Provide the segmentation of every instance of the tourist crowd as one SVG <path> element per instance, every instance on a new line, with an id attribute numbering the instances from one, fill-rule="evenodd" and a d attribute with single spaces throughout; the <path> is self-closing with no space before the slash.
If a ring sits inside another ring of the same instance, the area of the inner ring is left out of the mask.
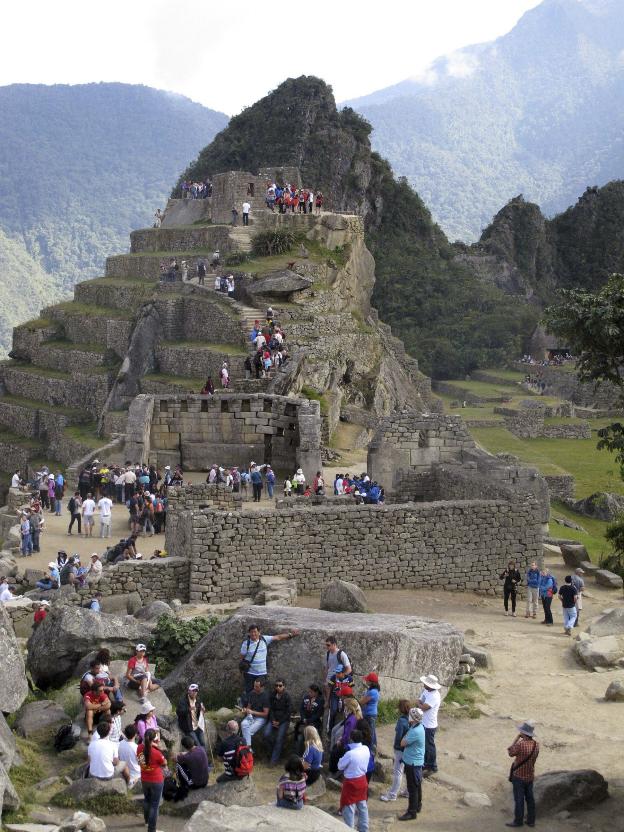
<path id="1" fill-rule="evenodd" d="M 268 208 L 273 212 L 277 209 L 278 212 L 283 214 L 287 212 L 309 214 L 315 213 L 320 214 L 324 203 L 324 198 L 322 192 L 307 188 L 299 188 L 289 183 L 282 185 L 272 182 L 267 182 L 265 202 Z"/>
<path id="2" fill-rule="evenodd" d="M 503 583 L 503 599 L 505 614 L 516 618 L 517 593 L 520 587 L 524 587 L 526 594 L 526 618 L 537 618 L 538 600 L 542 607 L 544 615 L 543 624 L 549 626 L 554 624 L 551 607 L 553 598 L 558 597 L 562 607 L 564 633 L 569 636 L 573 628 L 579 625 L 584 587 L 584 570 L 579 567 L 575 569 L 573 574 L 566 576 L 564 584 L 558 588 L 556 579 L 545 566 L 540 569 L 535 560 L 531 563 L 523 578 L 514 560 L 510 560 L 507 566 L 499 576 Z M 509 602 L 511 602 L 511 613 L 509 609 Z"/>

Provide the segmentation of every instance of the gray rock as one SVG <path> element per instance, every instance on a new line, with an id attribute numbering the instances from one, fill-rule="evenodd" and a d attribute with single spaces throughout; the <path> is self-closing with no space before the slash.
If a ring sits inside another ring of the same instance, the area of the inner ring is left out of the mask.
<path id="1" fill-rule="evenodd" d="M 159 600 L 155 600 L 137 610 L 134 614 L 136 619 L 155 622 L 163 615 L 168 615 L 173 617 L 174 613 L 171 607 L 166 602 Z"/>
<path id="2" fill-rule="evenodd" d="M 44 779 L 35 784 L 34 789 L 37 791 L 42 791 L 57 783 L 61 778 L 58 776 L 51 776 Z M 48 822 L 39 820 L 38 822 L 43 823 Z"/>
<path id="3" fill-rule="evenodd" d="M 0 602 L 0 712 L 10 713 L 18 710 L 28 693 L 28 684 L 26 678 L 23 658 L 8 613 Z"/>
<path id="4" fill-rule="evenodd" d="M 492 670 L 493 668 L 493 660 L 491 654 L 483 648 L 466 644 L 464 644 L 464 652 L 474 659 L 476 667 Z"/>
<path id="5" fill-rule="evenodd" d="M 624 511 L 624 496 L 611 492 L 597 492 L 585 498 L 571 503 L 570 508 L 581 515 L 607 521 L 611 521 Z"/>
<path id="6" fill-rule="evenodd" d="M 72 800 L 78 805 L 87 800 L 100 797 L 106 795 L 127 795 L 127 789 L 125 781 L 120 777 L 116 777 L 111 780 L 106 781 L 93 778 L 81 779 L 74 782 L 60 793 L 59 797 Z"/>
<path id="7" fill-rule="evenodd" d="M 258 796 L 253 777 L 247 777 L 242 779 L 227 783 L 216 783 L 205 787 L 201 789 L 191 790 L 186 798 L 169 806 L 167 814 L 183 817 L 191 817 L 197 808 L 202 802 L 207 801 L 225 806 L 254 806 L 258 801 Z"/>
<path id="8" fill-rule="evenodd" d="M 57 589 L 45 590 L 36 589 L 30 590 L 23 595 L 36 600 L 47 600 L 52 604 L 64 604 L 71 603 L 71 599 L 76 593 L 76 589 L 74 585 L 64 585 Z"/>
<path id="9" fill-rule="evenodd" d="M 335 579 L 322 590 L 320 598 L 320 609 L 333 612 L 342 612 L 361 613 L 366 612 L 367 608 L 366 598 L 364 592 L 354 583 L 344 581 L 340 579 Z"/>
<path id="10" fill-rule="evenodd" d="M 487 808 L 492 806 L 491 801 L 487 794 L 478 792 L 465 792 L 462 798 L 464 804 L 472 808 Z"/>
<path id="11" fill-rule="evenodd" d="M 269 272 L 263 277 L 256 280 L 246 286 L 246 291 L 252 295 L 273 295 L 282 296 L 291 294 L 311 287 L 314 282 L 312 278 L 302 276 L 293 271 L 286 269 Z"/>
<path id="12" fill-rule="evenodd" d="M 594 637 L 601 637 L 609 635 L 624 635 L 624 607 L 605 609 L 597 618 L 593 619 L 587 628 L 587 633 Z"/>
<path id="13" fill-rule="evenodd" d="M 295 812 L 281 809 L 273 805 L 263 805 L 252 807 L 224 806 L 204 800 L 184 828 L 184 832 L 238 832 L 293 832 L 294 828 L 298 832 L 344 832 L 345 828 L 344 822 L 313 806 L 307 806 Z"/>
<path id="14" fill-rule="evenodd" d="M 0 574 L 9 577 L 16 577 L 19 570 L 17 559 L 9 552 L 0 552 Z"/>
<path id="15" fill-rule="evenodd" d="M 256 593 L 252 600 L 255 605 L 291 606 L 296 603 L 297 595 L 297 580 L 285 578 L 280 576 L 263 576 L 258 579 L 258 583 Z"/>
<path id="16" fill-rule="evenodd" d="M 48 700 L 42 700 L 28 703 L 22 706 L 17 716 L 15 727 L 17 733 L 22 736 L 28 738 L 35 736 L 43 732 L 50 733 L 61 725 L 69 723 L 71 718 L 58 703 Z"/>
<path id="17" fill-rule="evenodd" d="M 580 565 L 585 572 L 587 576 L 595 576 L 595 574 L 599 569 L 599 567 L 589 561 L 583 561 Z"/>
<path id="18" fill-rule="evenodd" d="M 4 766 L 0 763 L 0 816 L 4 810 L 17 810 L 20 806 L 20 799 L 14 787 Z"/>
<path id="19" fill-rule="evenodd" d="M 620 702 L 624 701 L 624 681 L 620 680 L 614 680 L 609 685 L 605 693 L 605 701 L 611 701 Z"/>
<path id="20" fill-rule="evenodd" d="M 590 560 L 588 553 L 584 545 L 576 543 L 562 543 L 560 546 L 562 556 L 566 565 L 572 568 L 580 567 L 582 562 Z"/>
<path id="21" fill-rule="evenodd" d="M 40 809 L 31 810 L 29 816 L 32 822 L 44 824 L 49 824 L 57 826 L 62 822 L 62 819 L 65 814 L 66 810 L 57 810 L 53 811 L 49 809 Z M 37 788 L 38 784 L 34 787 Z"/>
<path id="22" fill-rule="evenodd" d="M 463 635 L 450 624 L 411 616 L 395 615 L 336 613 L 304 608 L 251 606 L 241 609 L 230 618 L 214 627 L 178 665 L 164 681 L 164 687 L 170 695 L 179 696 L 192 681 L 199 684 L 203 697 L 235 698 L 240 694 L 239 651 L 250 624 L 257 623 L 265 634 L 275 634 L 298 628 L 301 634 L 295 638 L 271 644 L 268 651 L 268 671 L 270 676 L 279 671 L 285 677 L 291 693 L 295 698 L 314 681 L 322 682 L 322 669 L 326 656 L 325 637 L 330 633 L 336 635 L 339 645 L 345 649 L 357 673 L 362 674 L 373 670 L 379 674 L 382 689 L 387 698 L 413 697 L 420 675 L 435 673 L 445 687 L 451 686 L 455 676 L 463 645 Z"/>
<path id="23" fill-rule="evenodd" d="M 4 824 L 4 828 L 10 832 L 58 832 L 58 827 L 53 824 L 23 823 L 19 823 L 15 824 Z"/>
<path id="24" fill-rule="evenodd" d="M 70 817 L 63 820 L 58 831 L 59 832 L 80 832 L 82 829 L 85 832 L 106 832 L 106 825 L 102 819 L 83 811 L 77 811 Z"/>
<path id="25" fill-rule="evenodd" d="M 133 618 L 96 612 L 80 607 L 54 605 L 46 618 L 34 631 L 28 643 L 28 653 L 27 666 L 36 684 L 44 689 L 51 685 L 60 686 L 71 677 L 75 667 L 81 658 L 91 651 L 103 647 L 109 648 L 113 654 L 125 653 L 131 656 L 135 643 L 148 641 L 154 625 L 149 622 L 140 622 Z"/>
<path id="26" fill-rule="evenodd" d="M 534 793 L 538 816 L 545 813 L 552 814 L 567 810 L 587 809 L 605 800 L 608 796 L 608 783 L 599 772 L 590 769 L 570 771 L 551 771 L 537 777 L 534 784 Z"/>
<path id="27" fill-rule="evenodd" d="M 581 640 L 575 643 L 575 648 L 577 656 L 584 665 L 590 669 L 607 668 L 615 665 L 620 658 L 624 655 L 624 647 L 619 642 L 616 636 L 605 636 L 600 638 L 585 640 Z"/>
<path id="28" fill-rule="evenodd" d="M 16 744 L 14 735 L 7 723 L 4 715 L 0 713 L 0 762 L 8 771 L 11 767 L 16 755 Z"/>
<path id="29" fill-rule="evenodd" d="M 324 777 L 321 775 L 312 785 L 306 788 L 306 793 L 307 801 L 313 803 L 322 797 L 327 793 L 327 789 Z"/>
<path id="30" fill-rule="evenodd" d="M 622 577 L 606 569 L 599 569 L 595 572 L 595 576 L 596 583 L 602 586 L 614 589 L 622 589 L 624 583 Z"/>
<path id="31" fill-rule="evenodd" d="M 125 594 L 115 594 L 110 596 L 106 596 L 102 599 L 101 604 L 102 611 L 106 613 L 117 613 L 133 615 L 143 606 L 141 597 L 137 591 Z"/>

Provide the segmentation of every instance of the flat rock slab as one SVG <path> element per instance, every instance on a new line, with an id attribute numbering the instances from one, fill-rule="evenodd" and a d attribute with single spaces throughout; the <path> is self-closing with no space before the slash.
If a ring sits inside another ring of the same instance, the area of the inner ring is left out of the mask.
<path id="1" fill-rule="evenodd" d="M 191 790 L 186 798 L 182 801 L 168 804 L 166 814 L 182 817 L 191 817 L 202 802 L 207 801 L 225 806 L 254 806 L 259 801 L 253 777 L 246 778 L 228 783 L 216 783 L 197 790 Z"/>
<path id="2" fill-rule="evenodd" d="M 622 589 L 624 582 L 622 577 L 608 570 L 602 569 L 598 569 L 594 575 L 597 584 L 612 589 Z"/>
<path id="3" fill-rule="evenodd" d="M 566 810 L 587 809 L 605 800 L 608 796 L 608 783 L 600 773 L 594 770 L 575 770 L 571 771 L 552 771 L 537 777 L 534 784 L 534 791 L 536 806 L 538 814 L 546 813 L 553 814 Z"/>
<path id="4" fill-rule="evenodd" d="M 61 792 L 60 796 L 71 799 L 78 805 L 87 800 L 100 797 L 106 795 L 127 795 L 127 789 L 125 781 L 121 777 L 117 777 L 107 781 L 90 778 L 77 780 Z"/>
<path id="5" fill-rule="evenodd" d="M 16 638 L 10 618 L 2 603 L 0 603 L 0 712 L 10 713 L 18 710 L 28 694 L 28 686 L 23 658 Z"/>
<path id="6" fill-rule="evenodd" d="M 593 619 L 587 628 L 587 633 L 594 637 L 600 637 L 612 635 L 624 635 L 624 607 L 605 609 L 597 618 Z"/>
<path id="7" fill-rule="evenodd" d="M 200 805 L 184 828 L 186 832 L 269 832 L 333 832 L 344 832 L 345 828 L 344 822 L 315 807 L 307 806 L 300 810 L 285 810 L 272 805 L 264 805 L 252 807 L 226 806 L 206 801 Z"/>
<path id="8" fill-rule="evenodd" d="M 419 677 L 429 673 L 437 675 L 442 685 L 448 687 L 454 682 L 463 648 L 463 634 L 449 623 L 402 615 L 339 613 L 293 607 L 252 606 L 244 608 L 209 631 L 190 654 L 184 658 L 163 682 L 168 694 L 180 695 L 192 681 L 198 683 L 203 695 L 224 700 L 238 696 L 241 688 L 241 676 L 238 669 L 240 648 L 251 623 L 257 623 L 265 635 L 279 634 L 298 628 L 301 635 L 292 639 L 270 644 L 268 652 L 269 677 L 284 676 L 294 701 L 313 682 L 322 683 L 326 652 L 325 639 L 328 634 L 335 634 L 339 647 L 347 652 L 357 677 L 374 671 L 378 673 L 384 698 L 410 698 L 420 691 Z"/>
<path id="9" fill-rule="evenodd" d="M 580 566 L 583 561 L 589 561 L 590 559 L 587 551 L 584 545 L 575 543 L 562 543 L 560 546 L 561 554 L 566 565 L 572 568 L 576 568 Z"/>
<path id="10" fill-rule="evenodd" d="M 608 668 L 617 665 L 624 656 L 624 637 L 617 637 L 612 635 L 596 638 L 584 639 L 575 643 L 576 654 L 582 663 L 591 670 L 598 668 Z"/>
<path id="11" fill-rule="evenodd" d="M 44 732 L 48 733 L 62 724 L 67 724 L 71 721 L 70 717 L 58 703 L 49 700 L 26 703 L 18 713 L 15 725 L 16 732 L 27 739 Z"/>

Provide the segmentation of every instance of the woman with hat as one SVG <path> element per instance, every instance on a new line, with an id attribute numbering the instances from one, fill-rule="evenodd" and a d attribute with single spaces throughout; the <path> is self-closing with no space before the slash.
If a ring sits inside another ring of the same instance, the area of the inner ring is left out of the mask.
<path id="1" fill-rule="evenodd" d="M 135 724 L 139 740 L 142 741 L 147 731 L 151 728 L 156 732 L 159 728 L 156 716 L 156 711 L 154 706 L 150 701 L 145 701 L 135 719 Z"/>
<path id="2" fill-rule="evenodd" d="M 422 807 L 422 774 L 425 755 L 425 730 L 422 724 L 423 712 L 421 708 L 416 707 L 410 709 L 408 716 L 409 729 L 401 741 L 401 747 L 403 751 L 403 761 L 408 792 L 408 807 L 406 812 L 397 819 L 401 821 L 408 821 L 416 818 Z"/>
<path id="3" fill-rule="evenodd" d="M 149 662 L 146 653 L 146 644 L 138 643 L 135 649 L 135 656 L 130 658 L 127 665 L 126 678 L 128 681 L 128 686 L 139 690 L 139 701 L 143 703 L 146 699 L 148 692 L 158 689 L 160 685 L 159 681 L 154 678 L 149 669 Z"/>
<path id="4" fill-rule="evenodd" d="M 201 702 L 198 693 L 199 687 L 195 682 L 188 686 L 187 692 L 181 697 L 176 708 L 176 713 L 179 727 L 183 734 L 194 737 L 198 745 L 205 748 L 205 740 L 203 728 L 205 707 Z"/>
<path id="5" fill-rule="evenodd" d="M 34 626 L 38 626 L 47 616 L 50 603 L 46 600 L 42 600 L 37 603 L 37 608 L 34 614 Z"/>
<path id="6" fill-rule="evenodd" d="M 378 713 L 378 706 L 380 695 L 380 689 L 378 676 L 374 671 L 362 678 L 367 686 L 366 694 L 359 699 L 362 710 L 363 717 L 367 722 L 369 726 L 371 735 L 371 747 L 374 754 L 376 747 L 376 725 Z"/>
<path id="7" fill-rule="evenodd" d="M 437 678 L 433 673 L 419 678 L 423 685 L 423 690 L 417 704 L 424 713 L 422 721 L 425 733 L 425 743 L 424 776 L 437 771 L 437 759 L 435 741 L 435 735 L 438 725 L 438 711 L 441 703 L 440 684 Z"/>

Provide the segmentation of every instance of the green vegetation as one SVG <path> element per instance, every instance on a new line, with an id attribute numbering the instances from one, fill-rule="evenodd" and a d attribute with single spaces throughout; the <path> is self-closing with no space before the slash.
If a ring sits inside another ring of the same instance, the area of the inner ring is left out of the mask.
<path id="1" fill-rule="evenodd" d="M 97 449 L 107 442 L 97 435 L 97 423 L 90 423 L 82 425 L 65 427 L 64 433 L 67 437 L 90 449 Z"/>
<path id="2" fill-rule="evenodd" d="M 0 398 L 0 403 L 4 402 L 29 409 L 36 409 L 60 415 L 64 415 L 75 419 L 79 421 L 86 418 L 81 410 L 52 405 L 45 402 L 20 397 L 8 394 L 3 394 Z"/>
<path id="3" fill-rule="evenodd" d="M 220 353 L 233 356 L 240 356 L 247 355 L 247 350 L 242 346 L 226 343 L 209 343 L 201 341 L 164 341 L 160 344 L 164 347 L 171 349 L 194 349 L 211 352 Z"/>
<path id="4" fill-rule="evenodd" d="M 63 808 L 72 809 L 81 809 L 97 816 L 122 815 L 125 814 L 138 814 L 142 811 L 141 804 L 127 795 L 114 794 L 108 795 L 100 795 L 78 803 L 71 798 L 64 796 L 62 792 L 54 795 L 51 800 L 52 805 Z"/>
<path id="5" fill-rule="evenodd" d="M 320 393 L 316 390 L 308 386 L 303 386 L 300 392 L 301 396 L 310 400 L 319 401 L 320 407 L 321 415 L 327 415 L 329 407 L 328 403 L 324 395 Z"/>
<path id="6" fill-rule="evenodd" d="M 395 724 L 399 716 L 398 705 L 399 699 L 393 699 L 389 700 L 381 698 L 378 703 L 378 725 Z"/>
<path id="7" fill-rule="evenodd" d="M 37 801 L 38 796 L 34 786 L 44 778 L 45 772 L 42 762 L 41 750 L 37 742 L 29 741 L 16 736 L 16 741 L 20 762 L 11 768 L 10 777 L 20 799 L 21 805 L 19 810 L 6 812 L 2 816 L 3 823 L 24 823 L 28 818 L 30 806 Z"/>
<path id="8" fill-rule="evenodd" d="M 52 307 L 59 312 L 68 316 L 93 317 L 101 317 L 109 319 L 130 320 L 134 317 L 134 311 L 132 310 L 98 306 L 73 300 L 69 300 Z"/>
<path id="9" fill-rule="evenodd" d="M 189 392 L 198 392 L 202 385 L 200 379 L 196 378 L 167 375 L 169 374 L 154 373 L 143 376 L 145 382 L 156 384 L 171 389 L 181 388 Z"/>
<path id="10" fill-rule="evenodd" d="M 276 229 L 259 232 L 252 239 L 252 251 L 254 255 L 258 257 L 271 256 L 283 254 L 290 252 L 295 242 L 295 235 L 289 230 Z"/>
<path id="11" fill-rule="evenodd" d="M 148 644 L 149 653 L 158 668 L 160 676 L 167 675 L 175 667 L 181 656 L 187 655 L 208 631 L 218 623 L 219 619 L 215 617 L 207 617 L 199 616 L 191 619 L 181 620 L 168 615 L 163 615 L 158 620 L 156 629 Z"/>
<path id="12" fill-rule="evenodd" d="M 46 346 L 52 349 L 68 351 L 76 350 L 94 353 L 102 354 L 106 352 L 106 346 L 100 343 L 82 342 L 78 343 L 65 339 L 53 339 L 44 342 Z"/>
<path id="13" fill-rule="evenodd" d="M 474 719 L 481 717 L 481 712 L 476 705 L 485 701 L 487 697 L 474 679 L 470 678 L 464 681 L 455 682 L 448 692 L 443 704 L 443 708 L 446 713 L 458 717 L 467 717 Z M 453 707 L 457 705 L 462 707 Z"/>

